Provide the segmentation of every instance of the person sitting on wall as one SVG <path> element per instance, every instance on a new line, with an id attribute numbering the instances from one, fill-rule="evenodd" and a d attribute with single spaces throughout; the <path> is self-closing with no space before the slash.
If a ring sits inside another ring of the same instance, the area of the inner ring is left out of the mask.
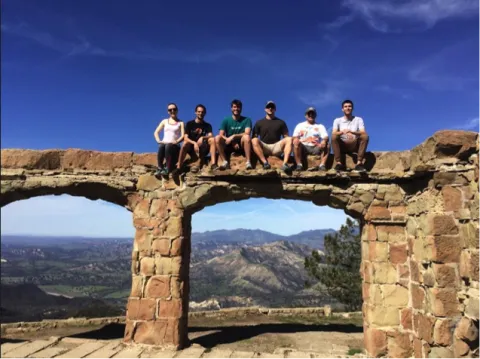
<path id="1" fill-rule="evenodd" d="M 259 159 L 262 163 L 264 169 L 270 169 L 271 167 L 265 156 L 271 156 L 271 155 L 279 157 L 284 156 L 283 160 L 283 164 L 281 168 L 284 172 L 289 172 L 291 168 L 287 165 L 292 148 L 292 139 L 288 133 L 288 127 L 284 121 L 275 116 L 276 108 L 276 104 L 272 101 L 268 101 L 265 107 L 266 116 L 256 122 L 253 131 L 253 136 L 252 141 L 253 149 Z"/>
<path id="2" fill-rule="evenodd" d="M 367 147 L 369 141 L 369 137 L 365 130 L 364 122 L 362 118 L 352 114 L 354 106 L 352 100 L 346 100 L 342 102 L 342 109 L 344 116 L 335 119 L 333 124 L 332 137 L 332 145 L 334 154 L 335 166 L 335 170 L 342 171 L 346 169 L 346 167 L 342 162 L 342 155 L 345 153 L 357 153 L 357 161 L 354 170 L 361 172 L 365 172 L 366 170 L 363 165 L 364 160 Z"/>
<path id="3" fill-rule="evenodd" d="M 196 118 L 188 122 L 185 127 L 184 143 L 180 151 L 179 160 L 177 164 L 177 168 L 180 169 L 185 159 L 187 152 L 191 156 L 195 153 L 201 160 L 201 167 L 209 150 L 210 151 L 211 159 L 210 158 L 211 165 L 211 169 L 216 169 L 216 151 L 215 140 L 212 131 L 212 126 L 204 120 L 207 112 L 205 106 L 201 104 L 198 104 L 195 109 Z M 192 167 L 192 171 L 198 170 L 198 168 Z"/>
<path id="4" fill-rule="evenodd" d="M 219 169 L 223 170 L 231 168 L 230 167 L 226 154 L 234 152 L 245 155 L 246 159 L 246 170 L 252 169 L 251 160 L 251 141 L 250 136 L 252 124 L 250 117 L 241 116 L 242 106 L 242 102 L 236 99 L 231 102 L 231 109 L 232 115 L 224 119 L 221 124 L 219 133 L 216 137 L 216 144 L 219 155 L 219 163 L 221 163 Z"/>
<path id="5" fill-rule="evenodd" d="M 318 170 L 322 171 L 326 171 L 326 163 L 330 149 L 328 141 L 328 134 L 324 125 L 317 123 L 316 124 L 317 112 L 314 107 L 310 107 L 306 110 L 305 115 L 306 121 L 299 123 L 295 128 L 293 135 L 293 139 L 294 155 L 296 163 L 296 171 L 303 171 L 302 159 L 303 155 L 321 155 L 321 161 Z"/>
<path id="6" fill-rule="evenodd" d="M 156 141 L 159 145 L 157 158 L 158 162 L 158 169 L 155 174 L 156 176 L 167 175 L 174 169 L 177 162 L 180 144 L 184 136 L 184 123 L 177 117 L 178 111 L 178 107 L 174 102 L 167 105 L 167 110 L 169 114 L 169 118 L 162 120 L 154 132 L 154 136 Z M 159 134 L 162 129 L 165 132 L 162 140 L 159 139 Z"/>

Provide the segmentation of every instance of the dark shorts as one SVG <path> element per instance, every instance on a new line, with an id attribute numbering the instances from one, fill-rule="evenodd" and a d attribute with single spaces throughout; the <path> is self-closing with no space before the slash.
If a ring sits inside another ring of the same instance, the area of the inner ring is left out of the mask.
<path id="1" fill-rule="evenodd" d="M 242 155 L 246 154 L 245 153 L 242 147 L 241 142 L 241 138 L 235 138 L 230 144 L 226 145 L 225 146 L 225 152 L 229 154 L 234 153 Z"/>
<path id="2" fill-rule="evenodd" d="M 204 157 L 208 154 L 209 150 L 208 139 L 204 139 L 203 142 L 199 147 L 200 156 Z M 196 155 L 195 152 L 193 144 L 188 143 L 184 143 L 183 147 L 185 147 L 186 153 L 190 155 L 192 157 Z"/>
<path id="3" fill-rule="evenodd" d="M 319 147 L 315 146 L 310 146 L 302 144 L 304 150 L 307 155 L 321 155 L 324 150 Z"/>

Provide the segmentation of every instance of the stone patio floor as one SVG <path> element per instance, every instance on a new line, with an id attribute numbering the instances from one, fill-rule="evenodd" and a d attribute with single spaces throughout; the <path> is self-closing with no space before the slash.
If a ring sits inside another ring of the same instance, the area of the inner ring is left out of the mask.
<path id="1" fill-rule="evenodd" d="M 208 349 L 196 344 L 180 351 L 163 350 L 148 346 L 137 345 L 133 346 L 123 344 L 121 339 L 109 340 L 101 340 L 65 337 L 52 337 L 48 339 L 14 342 L 6 342 L 1 345 L 1 356 L 7 358 L 320 358 L 367 357 L 363 354 L 347 355 L 349 347 L 329 343 L 324 352 L 303 352 L 285 348 L 278 348 L 272 353 L 251 352 L 220 349 Z"/>

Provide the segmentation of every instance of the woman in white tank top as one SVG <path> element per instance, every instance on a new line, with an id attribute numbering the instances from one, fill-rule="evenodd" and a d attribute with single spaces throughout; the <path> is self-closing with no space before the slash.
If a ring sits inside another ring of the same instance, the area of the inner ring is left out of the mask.
<path id="1" fill-rule="evenodd" d="M 174 169 L 178 160 L 178 156 L 180 148 L 180 142 L 182 142 L 184 137 L 184 123 L 177 118 L 178 108 L 175 103 L 171 103 L 166 107 L 170 117 L 161 121 L 154 132 L 154 136 L 159 146 L 157 157 L 158 163 L 158 169 L 155 174 L 157 176 L 162 175 L 166 175 Z M 159 137 L 159 134 L 162 128 L 164 132 L 162 141 Z"/>

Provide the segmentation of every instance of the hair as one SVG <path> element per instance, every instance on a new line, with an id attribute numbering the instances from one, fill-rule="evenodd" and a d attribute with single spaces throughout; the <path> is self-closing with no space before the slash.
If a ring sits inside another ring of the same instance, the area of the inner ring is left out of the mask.
<path id="1" fill-rule="evenodd" d="M 178 108 L 177 104 L 172 102 L 173 103 L 169 103 L 167 106 L 167 109 L 170 105 L 174 105 L 177 110 L 178 110 Z"/>
<path id="2" fill-rule="evenodd" d="M 231 104 L 231 108 L 234 105 L 238 105 L 236 106 L 242 108 L 242 102 L 240 100 L 236 99 L 232 100 Z"/>
<path id="3" fill-rule="evenodd" d="M 195 113 L 197 111 L 200 106 L 204 111 L 206 115 L 207 111 L 206 108 L 203 104 L 200 104 L 196 105 L 195 109 Z"/>
<path id="4" fill-rule="evenodd" d="M 342 109 L 344 105 L 348 103 L 350 103 L 352 105 L 352 109 L 354 107 L 353 102 L 351 100 L 347 99 L 343 101 L 342 104 Z"/>

